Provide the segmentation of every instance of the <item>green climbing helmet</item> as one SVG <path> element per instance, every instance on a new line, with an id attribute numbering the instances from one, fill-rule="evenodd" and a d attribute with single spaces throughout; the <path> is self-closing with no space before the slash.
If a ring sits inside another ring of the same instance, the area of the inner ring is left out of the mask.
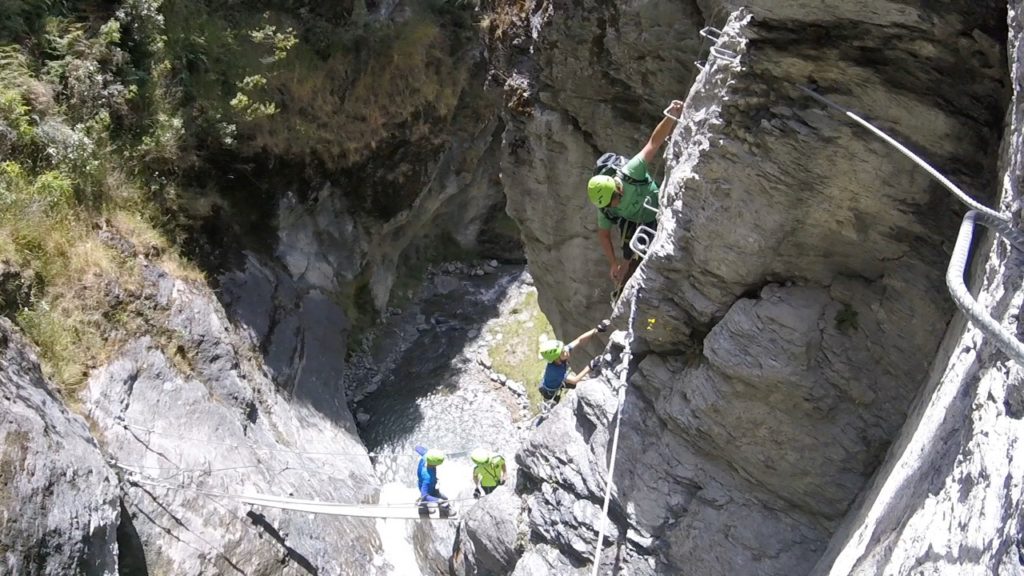
<path id="1" fill-rule="evenodd" d="M 424 457 L 428 465 L 435 466 L 439 465 L 443 463 L 445 459 L 445 455 L 442 451 L 434 449 L 429 449 L 426 453 Z"/>
<path id="2" fill-rule="evenodd" d="M 548 340 L 541 343 L 539 350 L 540 357 L 549 362 L 556 362 L 561 356 L 564 346 L 563 342 L 556 340 Z"/>
<path id="3" fill-rule="evenodd" d="M 589 180 L 587 191 L 590 200 L 597 208 L 603 208 L 609 205 L 617 188 L 615 180 L 612 176 L 602 175 L 598 175 L 593 177 Z"/>
<path id="4" fill-rule="evenodd" d="M 491 454 L 489 450 L 482 448 L 478 448 L 471 451 L 470 457 L 473 462 L 478 465 L 487 463 L 489 461 Z"/>

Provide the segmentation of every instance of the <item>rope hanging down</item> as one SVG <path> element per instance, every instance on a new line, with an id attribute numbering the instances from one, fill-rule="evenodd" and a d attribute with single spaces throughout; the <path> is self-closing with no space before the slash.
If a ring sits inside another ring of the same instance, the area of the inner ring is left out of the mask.
<path id="1" fill-rule="evenodd" d="M 609 459 L 605 491 L 594 554 L 592 575 L 597 576 L 600 566 L 600 561 L 610 499 L 612 490 L 622 411 L 624 405 L 629 369 L 632 358 L 631 346 L 634 338 L 634 328 L 639 288 L 631 296 L 628 330 L 623 350 L 620 356 L 620 362 L 614 372 L 618 381 L 617 390 L 617 406 L 615 416 L 615 425 Z"/>

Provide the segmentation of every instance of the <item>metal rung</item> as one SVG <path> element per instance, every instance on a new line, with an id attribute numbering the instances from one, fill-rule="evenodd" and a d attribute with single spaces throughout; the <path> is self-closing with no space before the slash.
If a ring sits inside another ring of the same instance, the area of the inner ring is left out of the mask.
<path id="1" fill-rule="evenodd" d="M 629 246 L 633 252 L 642 256 L 645 258 L 655 235 L 656 231 L 644 225 L 639 225 L 630 240 Z"/>
<path id="2" fill-rule="evenodd" d="M 739 56 L 733 52 L 713 45 L 710 49 L 711 55 L 734 64 L 739 64 Z"/>
<path id="3" fill-rule="evenodd" d="M 715 42 L 719 40 L 722 34 L 722 31 L 716 28 L 708 26 L 700 30 L 699 34 Z"/>
<path id="4" fill-rule="evenodd" d="M 699 70 L 703 71 L 705 69 L 706 65 L 706 61 L 702 61 L 699 60 L 695 61 L 694 60 L 694 64 Z"/>
<path id="5" fill-rule="evenodd" d="M 682 114 L 681 112 L 679 117 L 671 115 L 669 111 L 671 107 L 671 103 L 664 111 L 663 109 L 663 114 L 664 116 L 680 122 L 682 121 Z"/>
<path id="6" fill-rule="evenodd" d="M 643 207 L 657 214 L 659 210 L 659 207 L 650 204 L 651 199 L 650 195 L 644 198 Z"/>

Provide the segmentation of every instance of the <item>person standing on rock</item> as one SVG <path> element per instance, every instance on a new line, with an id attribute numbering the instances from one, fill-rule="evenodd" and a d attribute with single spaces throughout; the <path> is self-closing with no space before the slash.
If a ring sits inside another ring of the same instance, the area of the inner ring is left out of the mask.
<path id="1" fill-rule="evenodd" d="M 591 365 L 584 367 L 580 372 L 570 373 L 569 358 L 573 349 L 586 342 L 597 333 L 607 331 L 610 321 L 604 319 L 598 326 L 582 334 L 567 345 L 558 340 L 548 340 L 541 343 L 539 351 L 540 356 L 548 362 L 538 391 L 545 400 L 557 400 L 563 388 L 574 388 L 578 382 L 584 379 L 589 373 Z"/>
<path id="2" fill-rule="evenodd" d="M 477 448 L 469 455 L 474 465 L 472 477 L 475 486 L 474 497 L 478 498 L 483 494 L 490 494 L 500 485 L 506 484 L 507 476 L 506 466 L 504 457 L 499 454 L 484 448 Z"/>
<path id="3" fill-rule="evenodd" d="M 649 166 L 655 159 L 658 151 L 673 130 L 675 120 L 667 116 L 657 124 L 644 148 L 629 160 L 615 175 L 596 175 L 589 180 L 587 190 L 589 199 L 598 208 L 598 241 L 610 267 L 610 277 L 615 284 L 617 293 L 639 265 L 641 257 L 633 253 L 629 244 L 638 226 L 643 225 L 656 229 L 656 214 L 644 206 L 645 200 L 656 209 L 659 205 L 658 200 L 659 184 L 651 177 Z M 623 259 L 617 259 L 611 237 L 612 227 L 618 227 Z M 678 117 L 683 109 L 683 101 L 673 100 L 666 113 Z"/>
<path id="4" fill-rule="evenodd" d="M 424 516 L 429 516 L 429 503 L 437 503 L 440 517 L 450 517 L 455 515 L 455 511 L 451 508 L 447 497 L 442 494 L 437 487 L 437 467 L 445 461 L 445 455 L 442 451 L 434 449 L 427 449 L 418 445 L 415 450 L 421 457 L 418 464 L 417 477 L 420 494 L 418 501 L 419 513 Z"/>

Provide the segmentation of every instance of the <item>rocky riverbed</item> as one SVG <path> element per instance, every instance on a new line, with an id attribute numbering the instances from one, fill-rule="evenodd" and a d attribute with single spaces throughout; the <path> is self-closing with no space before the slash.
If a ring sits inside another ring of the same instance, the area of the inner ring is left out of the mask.
<path id="1" fill-rule="evenodd" d="M 416 445 L 443 449 L 450 457 L 439 469 L 439 487 L 465 514 L 473 505 L 472 465 L 467 455 L 474 447 L 487 447 L 504 454 L 509 465 L 509 490 L 515 483 L 514 455 L 534 421 L 525 384 L 497 371 L 490 351 L 504 349 L 497 345 L 517 335 L 519 317 L 539 316 L 532 279 L 522 266 L 502 265 L 492 261 L 479 264 L 447 263 L 430 269 L 416 297 L 402 309 L 392 308 L 386 320 L 365 338 L 362 350 L 351 359 L 350 394 L 359 428 L 382 484 L 380 502 L 399 506 L 416 500 Z M 385 554 L 398 575 L 415 569 L 427 573 L 446 570 L 455 536 L 454 524 L 382 520 L 378 522 Z M 524 321 L 530 326 L 541 319 Z M 534 345 L 530 345 L 530 355 L 535 356 Z"/>

